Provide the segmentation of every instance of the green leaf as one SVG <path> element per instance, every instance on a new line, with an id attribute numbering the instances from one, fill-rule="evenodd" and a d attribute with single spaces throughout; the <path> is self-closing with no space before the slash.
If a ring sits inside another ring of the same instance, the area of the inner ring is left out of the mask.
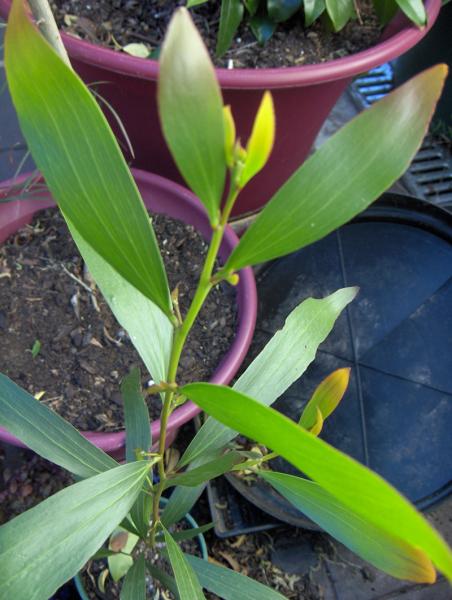
<path id="1" fill-rule="evenodd" d="M 260 172 L 267 162 L 273 147 L 275 135 L 275 115 L 272 95 L 267 90 L 263 96 L 255 118 L 251 134 L 246 146 L 246 156 L 242 170 L 239 177 L 239 185 L 242 189 L 258 172 Z"/>
<path id="2" fill-rule="evenodd" d="M 139 537 L 126 531 L 120 527 L 114 531 L 110 539 L 109 548 L 112 550 L 115 542 L 115 537 L 121 536 L 125 537 L 124 541 L 115 553 L 108 557 L 108 567 L 113 580 L 116 582 L 126 575 L 129 570 L 132 566 L 134 561 L 131 554 L 139 539 Z"/>
<path id="3" fill-rule="evenodd" d="M 172 344 L 173 332 L 173 327 L 160 308 L 129 283 L 116 271 L 85 241 L 69 219 L 68 226 L 72 236 L 80 251 L 93 277 L 119 323 L 129 335 L 132 342 L 152 377 L 157 382 L 166 380 Z"/>
<path id="4" fill-rule="evenodd" d="M 325 0 L 304 0 L 305 25 L 307 27 L 313 24 L 316 19 L 325 11 Z"/>
<path id="5" fill-rule="evenodd" d="M 194 487 L 184 487 L 180 486 L 175 488 L 170 497 L 168 502 L 161 515 L 161 522 L 167 527 L 177 522 L 186 514 L 190 511 L 201 495 L 207 485 L 204 483 Z M 203 461 L 198 462 L 194 461 L 193 466 L 195 468 L 203 463 Z"/>
<path id="6" fill-rule="evenodd" d="M 427 22 L 427 16 L 424 5 L 422 0 L 396 0 L 397 4 L 410 20 L 420 27 L 426 26 Z"/>
<path id="7" fill-rule="evenodd" d="M 185 553 L 185 558 L 194 570 L 197 575 L 202 587 L 226 600 L 284 600 L 284 596 L 279 593 L 256 581 L 225 567 L 221 567 L 191 555 Z"/>
<path id="8" fill-rule="evenodd" d="M 185 180 L 206 208 L 212 225 L 219 224 L 219 209 L 225 180 L 226 166 L 224 147 L 223 107 L 221 93 L 209 55 L 186 9 L 182 8 L 176 11 L 170 22 L 160 56 L 160 72 L 158 90 L 158 105 L 163 132 L 169 148 L 178 167 Z"/>
<path id="9" fill-rule="evenodd" d="M 150 575 L 162 583 L 164 587 L 168 590 L 174 595 L 177 600 L 179 600 L 179 596 L 177 586 L 175 579 L 148 561 L 146 561 L 146 567 Z"/>
<path id="10" fill-rule="evenodd" d="M 441 91 L 447 67 L 439 65 L 422 73 L 359 115 L 324 143 L 294 174 L 280 189 L 241 238 L 222 271 L 238 270 L 246 266 L 263 262 L 284 255 L 315 242 L 345 223 L 363 210 L 404 173 L 422 140 Z"/>
<path id="11" fill-rule="evenodd" d="M 315 426 L 318 420 L 318 411 L 320 411 L 322 420 L 326 419 L 336 408 L 342 399 L 348 387 L 350 375 L 350 368 L 342 368 L 333 372 L 320 383 L 302 413 L 299 422 L 301 426 L 308 430 Z"/>
<path id="12" fill-rule="evenodd" d="M 110 533 L 129 511 L 140 489 L 148 470 L 146 463 L 141 462 L 123 465 L 70 486 L 28 511 L 15 518 L 0 528 L 0 599 L 26 598 L 30 600 L 46 600 L 64 583 L 78 572 L 86 562 L 99 548 Z"/>
<path id="13" fill-rule="evenodd" d="M 166 544 L 170 561 L 175 577 L 180 600 L 204 600 L 205 598 L 198 580 L 195 574 L 178 545 L 173 539 L 171 535 L 165 527 L 163 528 Z"/>
<path id="14" fill-rule="evenodd" d="M 241 0 L 222 0 L 221 4 L 220 21 L 216 49 L 216 56 L 220 57 L 229 49 L 236 31 L 242 20 L 244 12 L 244 7 Z"/>
<path id="15" fill-rule="evenodd" d="M 256 13 L 249 21 L 251 29 L 259 44 L 264 45 L 272 36 L 276 28 L 276 24 L 270 19 L 266 13 Z"/>
<path id="16" fill-rule="evenodd" d="M 209 0 L 188 0 L 187 3 L 187 8 L 191 8 L 202 4 L 204 4 Z"/>
<path id="17" fill-rule="evenodd" d="M 192 539 L 214 528 L 214 523 L 210 523 L 203 526 L 175 532 L 171 535 L 176 542 L 179 542 Z"/>
<path id="18" fill-rule="evenodd" d="M 69 423 L 25 391 L 4 375 L 0 373 L 0 425 L 41 456 L 78 476 L 83 478 L 92 476 L 117 466 L 116 461 L 92 444 L 84 437 Z"/>
<path id="19" fill-rule="evenodd" d="M 268 14 L 271 19 L 276 22 L 282 22 L 287 20 L 295 14 L 301 7 L 303 3 L 302 0 L 267 0 L 267 8 Z"/>
<path id="20" fill-rule="evenodd" d="M 352 17 L 355 13 L 354 4 L 353 0 L 325 0 L 326 8 L 328 14 L 332 22 L 335 32 L 340 31 Z"/>
<path id="21" fill-rule="evenodd" d="M 345 288 L 323 299 L 307 299 L 294 309 L 288 317 L 282 330 L 278 331 L 235 384 L 233 388 L 259 398 L 260 402 L 268 405 L 273 403 L 293 382 L 299 378 L 314 359 L 318 347 L 331 331 L 335 321 L 347 304 L 352 301 L 357 292 L 357 288 Z M 190 469 L 198 467 L 211 459 L 214 452 L 222 448 L 236 436 L 236 431 L 227 427 L 213 418 L 208 418 L 195 436 L 179 462 L 179 468 L 191 462 Z M 194 488 L 177 487 L 172 494 L 162 516 L 162 520 L 166 526 L 176 522 L 189 512 L 200 496 L 205 486 L 201 485 Z M 299 348 L 299 352 L 295 352 L 293 348 Z"/>
<path id="22" fill-rule="evenodd" d="M 31 347 L 31 352 L 33 359 L 37 357 L 39 355 L 41 348 L 41 342 L 37 339 L 36 339 L 33 344 L 32 349 Z"/>
<path id="23" fill-rule="evenodd" d="M 161 308 L 168 317 L 173 318 L 167 279 L 155 236 L 138 190 L 111 130 L 95 99 L 75 73 L 62 61 L 27 18 L 22 0 L 13 0 L 5 41 L 5 63 L 9 87 L 23 133 L 35 161 L 63 214 L 72 222 L 86 242 L 125 279 Z"/>
<path id="24" fill-rule="evenodd" d="M 146 539 L 149 530 L 149 526 L 151 518 L 153 499 L 152 494 L 152 490 L 150 481 L 146 480 L 143 485 L 143 489 L 140 493 L 136 501 L 131 510 L 130 516 L 137 530 L 142 538 Z"/>
<path id="25" fill-rule="evenodd" d="M 249 14 L 252 16 L 256 13 L 257 9 L 258 9 L 260 0 L 243 0 L 245 6 Z"/>
<path id="26" fill-rule="evenodd" d="M 120 600 L 146 600 L 145 562 L 144 555 L 141 553 L 135 561 L 133 565 L 129 570 L 124 581 L 120 595 Z"/>
<path id="27" fill-rule="evenodd" d="M 209 481 L 227 472 L 231 471 L 234 466 L 243 461 L 243 457 L 240 452 L 233 451 L 226 453 L 214 460 L 206 463 L 199 467 L 188 470 L 182 473 L 169 478 L 165 482 L 165 489 L 169 487 L 178 485 L 181 486 L 195 487 L 202 483 Z"/>
<path id="28" fill-rule="evenodd" d="M 398 10 L 398 6 L 396 0 L 373 0 L 373 4 L 378 17 L 381 24 L 385 25 L 390 22 Z"/>
<path id="29" fill-rule="evenodd" d="M 283 415 L 247 396 L 229 388 L 205 383 L 196 383 L 183 386 L 180 391 L 204 410 L 229 427 L 233 427 L 242 434 L 261 443 L 279 454 L 368 522 L 389 532 L 397 531 L 398 536 L 409 544 L 417 547 L 426 553 L 439 570 L 452 579 L 452 553 L 442 538 L 405 498 L 379 476 L 357 462 L 308 432 Z"/>
<path id="30" fill-rule="evenodd" d="M 321 526 L 325 531 L 333 536 L 357 554 L 378 568 L 395 577 L 408 580 L 431 583 L 435 581 L 435 571 L 430 561 L 424 553 L 417 548 L 411 546 L 398 537 L 396 531 L 390 533 L 370 523 L 343 504 L 317 484 L 302 478 L 280 473 L 262 471 L 260 475 L 295 506 L 299 510 Z"/>
<path id="31" fill-rule="evenodd" d="M 234 389 L 256 397 L 263 404 L 270 405 L 289 388 L 288 387 L 302 375 L 314 359 L 319 345 L 324 341 L 332 329 L 336 320 L 343 310 L 356 296 L 357 288 L 344 288 L 322 299 L 309 298 L 293 310 L 287 318 L 283 329 L 277 332 L 234 385 Z M 208 418 L 200 429 L 181 458 L 178 466 L 182 467 L 206 452 L 221 448 L 236 436 L 236 431 L 229 429 L 214 419 Z"/>
<path id="32" fill-rule="evenodd" d="M 140 450 L 145 452 L 149 452 L 152 444 L 151 433 L 148 409 L 144 399 L 141 387 L 141 377 L 139 368 L 133 368 L 130 372 L 123 380 L 121 384 L 121 393 L 124 404 L 124 409 L 126 436 L 126 461 L 131 462 L 137 461 L 136 450 Z"/>

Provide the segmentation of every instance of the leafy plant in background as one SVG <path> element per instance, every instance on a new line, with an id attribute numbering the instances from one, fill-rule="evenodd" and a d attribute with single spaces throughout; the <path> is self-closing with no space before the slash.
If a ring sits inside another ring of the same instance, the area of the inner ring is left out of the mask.
<path id="1" fill-rule="evenodd" d="M 263 44 L 271 38 L 278 24 L 288 20 L 297 14 L 303 19 L 307 28 L 320 18 L 336 32 L 340 30 L 353 19 L 359 17 L 359 3 L 355 0 L 221 0 L 221 6 L 220 19 L 216 50 L 216 55 L 221 56 L 229 49 L 235 34 L 241 22 L 246 19 L 257 40 Z M 427 17 L 422 0 L 373 0 L 373 5 L 382 25 L 387 24 L 396 12 L 400 8 L 412 22 L 421 27 L 425 25 Z M 187 7 L 191 8 L 208 2 L 210 0 L 187 0 Z"/>
<path id="2" fill-rule="evenodd" d="M 283 596 L 242 575 L 183 553 L 171 528 L 195 503 L 208 480 L 225 472 L 247 469 L 262 477 L 322 527 L 373 564 L 396 577 L 422 582 L 435 581 L 435 567 L 452 580 L 452 553 L 438 532 L 393 488 L 374 473 L 318 438 L 322 422 L 340 401 L 348 382 L 348 371 L 335 372 L 321 384 L 296 424 L 269 407 L 305 370 L 341 312 L 356 295 L 356 288 L 344 288 L 323 299 L 307 299 L 291 312 L 284 325 L 231 388 L 204 383 L 177 384 L 178 363 L 187 335 L 209 291 L 221 280 L 236 284 L 241 268 L 287 254 L 326 235 L 364 209 L 404 172 L 422 140 L 447 70 L 441 66 L 426 71 L 349 123 L 297 170 L 264 209 L 218 272 L 212 270 L 231 208 L 242 188 L 266 164 L 274 139 L 274 120 L 271 95 L 265 93 L 245 149 L 236 138 L 233 116 L 224 104 L 205 48 L 185 9 L 173 17 L 162 51 L 158 101 L 162 125 L 168 145 L 184 177 L 206 208 L 212 228 L 212 237 L 199 284 L 188 312 L 182 316 L 177 309 L 177 294 L 170 291 L 152 226 L 133 180 L 107 122 L 89 91 L 30 24 L 20 0 L 14 0 L 6 37 L 6 69 L 11 94 L 30 150 L 65 218 L 84 259 L 121 325 L 128 330 L 162 397 L 161 432 L 157 450 L 153 451 L 148 414 L 136 369 L 121 382 L 126 424 L 126 464 L 120 465 L 89 442 L 69 424 L 2 374 L 0 378 L 0 424 L 33 450 L 76 475 L 78 482 L 0 527 L 0 599 L 46 599 L 92 557 L 107 557 L 112 571 L 124 577 L 121 599 L 145 599 L 146 572 L 183 600 L 203 598 L 202 587 L 228 600 L 247 598 L 275 600 Z M 165 462 L 166 424 L 173 409 L 189 398 L 210 414 L 176 465 Z M 236 450 L 231 444 L 238 431 L 297 466 L 309 479 L 272 472 L 262 468 L 270 456 Z M 158 542 L 171 565 L 172 576 L 146 561 L 141 548 L 131 561 L 128 553 L 138 539 L 151 548 Z M 162 492 L 175 488 L 163 512 L 159 508 Z M 229 180 L 227 201 L 220 205 L 227 175 Z M 117 526 L 121 525 L 123 543 L 117 543 Z M 113 531 L 109 547 L 102 546 Z"/>

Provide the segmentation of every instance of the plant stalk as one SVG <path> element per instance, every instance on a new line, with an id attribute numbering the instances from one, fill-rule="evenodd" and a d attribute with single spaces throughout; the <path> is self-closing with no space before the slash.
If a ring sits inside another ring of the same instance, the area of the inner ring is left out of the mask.
<path id="1" fill-rule="evenodd" d="M 176 383 L 176 378 L 179 362 L 186 340 L 197 317 L 210 291 L 215 284 L 211 281 L 217 255 L 223 238 L 225 227 L 228 221 L 232 208 L 240 190 L 234 186 L 232 186 L 224 207 L 219 224 L 214 229 L 206 258 L 196 291 L 182 325 L 175 330 L 168 371 L 167 383 Z M 159 483 L 155 491 L 153 502 L 153 511 L 152 526 L 150 534 L 150 542 L 151 548 L 155 543 L 156 532 L 159 519 L 159 505 L 161 496 L 164 489 L 166 477 L 164 459 L 167 431 L 167 423 L 172 411 L 172 403 L 174 395 L 174 390 L 167 390 L 165 396 L 160 419 L 160 433 L 158 454 L 163 458 L 158 462 Z"/>
<path id="2" fill-rule="evenodd" d="M 72 68 L 69 58 L 61 38 L 56 22 L 49 4 L 48 0 L 28 0 L 34 19 L 42 34 L 64 62 L 71 68 Z"/>

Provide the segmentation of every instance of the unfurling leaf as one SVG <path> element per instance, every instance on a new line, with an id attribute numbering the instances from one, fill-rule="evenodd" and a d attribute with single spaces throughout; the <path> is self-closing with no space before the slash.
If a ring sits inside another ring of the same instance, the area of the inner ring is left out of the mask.
<path id="1" fill-rule="evenodd" d="M 244 187 L 266 164 L 271 153 L 273 147 L 275 135 L 275 114 L 272 96 L 270 92 L 266 91 L 263 96 L 262 100 L 256 115 L 251 135 L 247 143 L 245 163 L 239 179 L 239 187 Z"/>
<path id="2" fill-rule="evenodd" d="M 322 423 L 336 408 L 342 399 L 347 389 L 350 376 L 350 368 L 343 368 L 335 371 L 323 380 L 316 389 L 310 400 L 304 409 L 299 421 L 299 424 L 306 429 L 311 430 L 319 422 L 318 411 L 320 414 Z"/>

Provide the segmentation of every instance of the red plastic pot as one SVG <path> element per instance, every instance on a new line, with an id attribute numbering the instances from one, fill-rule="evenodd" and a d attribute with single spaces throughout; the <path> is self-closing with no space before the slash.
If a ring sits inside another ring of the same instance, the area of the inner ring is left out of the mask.
<path id="1" fill-rule="evenodd" d="M 249 185 L 239 198 L 232 214 L 236 216 L 257 210 L 265 204 L 279 187 L 305 159 L 323 123 L 340 95 L 355 76 L 403 54 L 422 39 L 436 19 L 442 0 L 426 0 L 429 26 L 421 30 L 399 14 L 387 28 L 381 42 L 374 47 L 351 56 L 315 65 L 273 69 L 240 69 L 234 70 L 216 69 L 226 103 L 231 105 L 237 124 L 238 135 L 244 141 L 248 138 L 256 111 L 264 90 L 271 89 L 274 98 L 277 122 L 277 134 L 275 146 L 269 164 Z M 121 117 L 132 143 L 135 155 L 132 165 L 177 181 L 181 179 L 165 145 L 159 125 L 156 103 L 157 62 L 133 57 L 62 34 L 73 66 L 86 83 L 109 82 L 98 87 L 99 91 Z M 6 19 L 11 0 L 0 0 L 0 15 Z M 118 129 L 111 120 L 113 128 Z"/>
<path id="2" fill-rule="evenodd" d="M 211 229 L 203 206 L 191 192 L 179 185 L 161 177 L 138 170 L 132 170 L 133 174 L 146 205 L 151 212 L 162 213 L 181 220 L 192 225 L 208 240 L 211 235 Z M 237 287 L 238 321 L 237 330 L 233 343 L 209 381 L 219 384 L 228 384 L 237 372 L 250 345 L 254 331 L 257 307 L 257 300 L 255 280 L 251 267 L 240 271 L 240 281 Z M 21 227 L 30 222 L 34 214 L 38 211 L 55 205 L 49 193 L 39 193 L 39 199 L 19 200 L 0 204 L 0 244 Z M 125 444 L 125 431 L 111 433 L 83 432 L 84 436 L 97 446 L 110 454 L 120 457 L 123 452 Z M 168 427 L 168 435 L 170 439 L 174 437 L 178 428 L 200 412 L 199 408 L 189 401 L 174 411 L 169 420 Z M 232 228 L 227 227 L 219 254 L 224 261 L 239 241 Z M 0 441 L 23 447 L 22 442 L 0 427 Z M 160 422 L 155 420 L 152 424 L 152 436 L 154 441 L 158 439 L 160 432 Z M 2 183 L 0 198 L 6 198 L 12 181 Z M 19 184 L 27 179 L 25 175 L 13 183 Z"/>

